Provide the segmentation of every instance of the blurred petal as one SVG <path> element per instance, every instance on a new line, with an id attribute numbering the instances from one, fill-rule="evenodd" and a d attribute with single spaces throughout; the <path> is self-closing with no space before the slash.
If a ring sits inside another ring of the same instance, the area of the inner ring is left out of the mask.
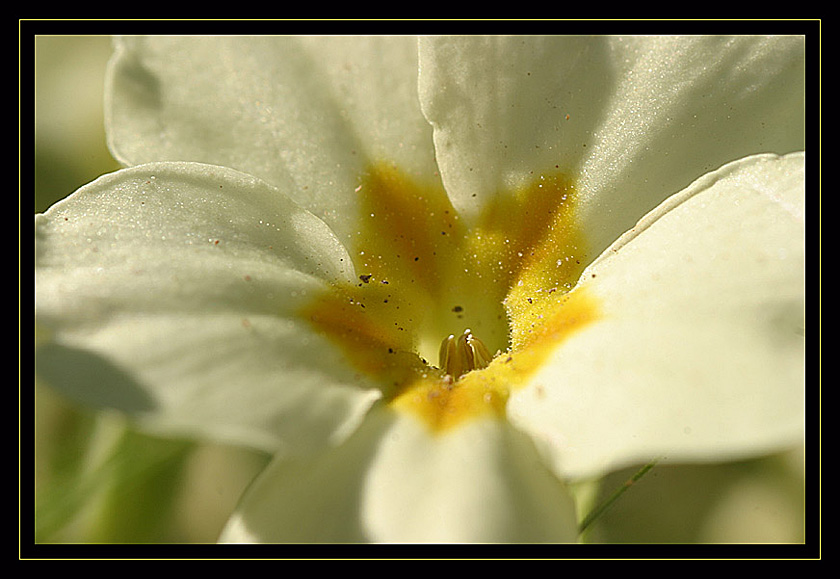
<path id="1" fill-rule="evenodd" d="M 582 223 L 596 256 L 640 217 L 702 175 L 734 159 L 761 152 L 789 153 L 804 146 L 804 39 L 800 37 L 692 37 L 470 36 L 466 37 L 423 37 L 420 42 L 420 92 L 422 109 L 433 126 L 437 156 L 443 181 L 457 208 L 473 215 L 491 198 L 555 167 L 573 177 L 583 200 Z"/>
<path id="2" fill-rule="evenodd" d="M 409 37 L 129 37 L 119 39 L 109 75 L 106 118 L 111 147 L 116 157 L 130 165 L 163 160 L 196 161 L 227 166 L 259 177 L 289 193 L 295 201 L 326 221 L 343 238 L 355 215 L 355 189 L 371 160 L 395 162 L 418 177 L 432 178 L 436 169 L 430 128 L 420 112 L 416 94 L 417 74 L 416 40 Z"/>
<path id="3" fill-rule="evenodd" d="M 662 455 L 678 460 L 719 460 L 776 449 L 800 442 L 804 427 L 804 154 L 756 156 L 735 162 L 698 180 L 683 192 L 671 198 L 620 239 L 585 271 L 580 283 L 568 297 L 567 307 L 584 294 L 599 304 L 599 318 L 566 339 L 530 381 L 528 388 L 513 392 L 508 407 L 510 419 L 532 435 L 552 458 L 558 472 L 570 477 L 586 477 Z"/>
<path id="4" fill-rule="evenodd" d="M 73 398 L 97 406 L 115 407 L 134 415 L 149 428 L 274 449 L 280 442 L 304 446 L 323 443 L 344 426 L 353 424 L 380 395 L 366 386 L 337 349 L 315 334 L 298 312 L 313 293 L 323 291 L 329 282 L 353 279 L 354 273 L 344 248 L 322 222 L 258 179 L 224 168 L 186 163 L 162 163 L 141 166 L 104 176 L 36 218 L 36 313 L 40 341 L 37 356 L 38 376 Z"/>
<path id="5" fill-rule="evenodd" d="M 703 464 L 660 464 L 598 520 L 592 532 L 601 543 L 780 543 L 802 543 L 804 539 L 805 496 L 802 466 L 804 462 L 801 448 L 792 451 L 743 461 Z M 624 483 L 637 468 L 633 467 L 603 477 L 601 487 L 607 493 Z"/>
<path id="6" fill-rule="evenodd" d="M 478 420 L 444 433 L 432 433 L 413 417 L 374 410 L 359 430 L 343 445 L 306 460 L 276 460 L 252 486 L 222 536 L 221 542 L 574 542 L 577 532 L 574 506 L 564 486 L 544 466 L 532 443 L 503 420 Z"/>

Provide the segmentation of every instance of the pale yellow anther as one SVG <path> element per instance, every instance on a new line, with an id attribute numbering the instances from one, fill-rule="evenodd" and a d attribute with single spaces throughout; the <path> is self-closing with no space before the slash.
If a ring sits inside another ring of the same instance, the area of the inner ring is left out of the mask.
<path id="1" fill-rule="evenodd" d="M 470 371 L 487 367 L 492 359 L 492 357 L 483 342 L 477 338 L 468 329 L 456 339 L 454 335 L 450 335 L 443 340 L 441 344 L 439 358 L 439 367 L 444 370 L 447 374 L 457 378 Z"/>

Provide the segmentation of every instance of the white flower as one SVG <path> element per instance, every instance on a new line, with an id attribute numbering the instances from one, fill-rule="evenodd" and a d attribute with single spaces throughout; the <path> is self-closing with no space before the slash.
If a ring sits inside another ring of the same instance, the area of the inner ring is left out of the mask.
<path id="1" fill-rule="evenodd" d="M 108 130 L 113 153 L 130 168 L 102 177 L 36 218 L 36 285 L 39 375 L 85 403 L 122 409 L 151 431 L 205 437 L 269 450 L 277 458 L 252 485 L 222 537 L 226 541 L 575 541 L 578 516 L 565 484 L 662 456 L 669 460 L 712 461 L 759 454 L 795 445 L 803 435 L 804 179 L 802 38 L 432 37 L 307 37 L 209 38 L 121 38 L 109 74 Z M 437 362 L 440 342 L 467 330 L 471 339 L 450 345 L 450 362 Z"/>

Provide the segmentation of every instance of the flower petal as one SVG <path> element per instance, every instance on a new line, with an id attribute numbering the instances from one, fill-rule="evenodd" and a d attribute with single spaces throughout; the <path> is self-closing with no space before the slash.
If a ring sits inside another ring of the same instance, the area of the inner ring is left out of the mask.
<path id="1" fill-rule="evenodd" d="M 582 220 L 595 256 L 672 193 L 705 173 L 739 157 L 762 152 L 786 153 L 804 148 L 804 38 L 800 37 L 648 37 L 512 36 L 490 37 L 423 37 L 420 42 L 420 105 L 434 128 L 434 138 L 443 181 L 458 209 L 475 215 L 488 200 L 556 167 L 574 179 L 583 201 Z"/>
<path id="2" fill-rule="evenodd" d="M 356 433 L 341 446 L 325 450 L 321 455 L 299 460 L 275 460 L 252 485 L 221 537 L 221 542 L 574 542 L 577 528 L 573 503 L 564 486 L 542 463 L 532 443 L 503 420 L 478 420 L 443 434 L 434 434 L 412 416 L 398 415 L 386 410 L 374 410 Z"/>
<path id="3" fill-rule="evenodd" d="M 347 253 L 325 224 L 260 180 L 228 169 L 189 163 L 162 163 L 141 166 L 104 176 L 36 218 L 36 310 L 39 339 L 37 374 L 71 397 L 99 406 L 115 407 L 134 415 L 149 428 L 274 449 L 280 442 L 299 445 L 320 444 L 359 418 L 380 394 L 359 378 L 340 352 L 317 334 L 297 312 L 332 280 L 353 280 L 354 272 Z"/>
<path id="4" fill-rule="evenodd" d="M 420 112 L 416 94 L 417 72 L 416 39 L 405 37 L 163 37 L 121 38 L 110 68 L 106 116 L 111 148 L 117 158 L 130 165 L 163 160 L 196 161 L 226 166 L 254 175 L 289 192 L 295 201 L 324 220 L 343 238 L 344 229 L 353 223 L 347 216 L 355 214 L 355 190 L 365 169 L 374 161 L 399 163 L 403 169 L 430 179 L 436 170 L 430 128 Z"/>
<path id="5" fill-rule="evenodd" d="M 702 178 L 652 212 L 589 267 L 567 299 L 585 295 L 599 305 L 599 318 L 567 337 L 530 381 L 529 386 L 510 395 L 509 418 L 539 441 L 561 474 L 574 477 L 592 476 L 620 466 L 657 457 L 698 460 L 728 458 L 764 452 L 801 441 L 804 425 L 804 153 L 778 157 L 764 154 L 734 162 Z"/>
<path id="6" fill-rule="evenodd" d="M 420 74 L 419 91 L 422 110 L 434 128 L 434 143 L 443 181 L 456 207 L 467 215 L 478 214 L 483 205 L 502 191 L 515 191 L 525 180 L 532 181 L 534 171 L 547 171 L 562 162 L 561 169 L 569 172 L 580 165 L 588 152 L 581 144 L 591 130 L 604 102 L 604 78 L 609 78 L 610 63 L 605 54 L 606 39 L 571 36 L 534 37 L 498 36 L 422 37 L 419 43 Z M 568 114 L 575 122 L 565 121 Z"/>
<path id="7" fill-rule="evenodd" d="M 804 150 L 804 64 L 804 36 L 676 37 L 611 38 L 610 51 L 624 59 L 603 116 L 586 148 L 592 149 L 580 171 L 579 185 L 588 201 L 580 213 L 595 255 L 673 192 L 681 190 L 701 176 L 733 160 L 760 153 L 784 154 Z"/>

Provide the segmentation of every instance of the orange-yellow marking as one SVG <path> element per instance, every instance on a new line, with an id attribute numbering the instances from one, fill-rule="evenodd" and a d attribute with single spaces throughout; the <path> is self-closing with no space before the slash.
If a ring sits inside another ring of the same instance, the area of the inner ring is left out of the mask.
<path id="1" fill-rule="evenodd" d="M 358 232 L 350 248 L 358 278 L 357 284 L 338 287 L 312 301 L 301 314 L 345 351 L 357 369 L 379 381 L 392 409 L 417 415 L 433 432 L 441 432 L 474 417 L 503 417 L 510 390 L 524 384 L 559 342 L 597 318 L 598 308 L 593 298 L 579 288 L 569 294 L 585 265 L 585 243 L 575 219 L 575 188 L 561 173 L 537 176 L 526 188 L 500 195 L 489 205 L 473 227 L 467 229 L 439 182 L 418 185 L 387 164 L 371 167 L 356 190 L 359 200 Z M 467 327 L 493 351 L 501 351 L 486 369 L 474 370 L 457 379 L 434 366 L 440 341 L 449 334 L 460 335 Z"/>

